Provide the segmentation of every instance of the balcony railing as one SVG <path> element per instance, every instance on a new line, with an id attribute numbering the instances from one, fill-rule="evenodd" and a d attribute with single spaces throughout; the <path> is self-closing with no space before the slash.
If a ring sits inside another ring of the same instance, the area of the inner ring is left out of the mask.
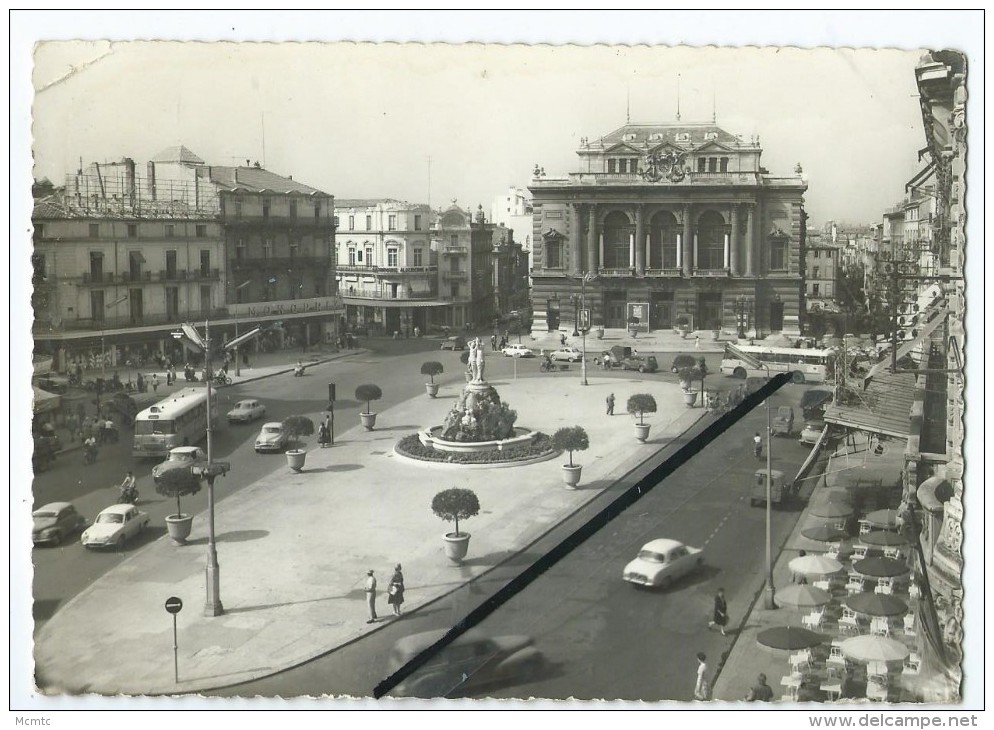
<path id="1" fill-rule="evenodd" d="M 178 270 L 159 270 L 157 278 L 160 281 L 179 281 L 202 280 L 216 280 L 220 279 L 220 270 L 216 268 L 212 269 Z"/>
<path id="2" fill-rule="evenodd" d="M 665 267 L 661 268 L 646 268 L 646 276 L 661 277 L 680 277 L 682 274 L 682 269 L 678 267 Z"/>
<path id="3" fill-rule="evenodd" d="M 177 324 L 187 321 L 215 320 L 229 317 L 227 310 L 218 308 L 210 311 L 197 310 L 183 311 L 176 313 L 148 313 L 138 317 L 133 317 L 129 315 L 103 318 L 103 320 L 88 318 L 80 318 L 74 319 L 64 318 L 61 323 L 61 329 L 74 331 L 89 330 L 98 332 L 104 330 Z"/>
<path id="4" fill-rule="evenodd" d="M 85 285 L 101 285 L 114 283 L 114 275 L 110 272 L 84 272 L 81 277 L 80 282 Z"/>
<path id="5" fill-rule="evenodd" d="M 692 275 L 696 277 L 728 277 L 730 272 L 728 268 L 698 268 L 692 270 Z"/>
<path id="6" fill-rule="evenodd" d="M 437 291 L 398 291 L 395 295 L 392 291 L 384 290 L 372 290 L 360 289 L 354 291 L 340 290 L 340 295 L 346 300 L 364 299 L 391 300 L 423 300 L 440 299 L 439 295 Z"/>
<path id="7" fill-rule="evenodd" d="M 443 280 L 463 280 L 467 277 L 468 271 L 453 271 L 443 271 L 442 276 Z"/>
<path id="8" fill-rule="evenodd" d="M 338 265 L 335 269 L 339 272 L 366 274 L 390 274 L 394 275 L 399 274 L 434 274 L 437 270 L 437 266 L 386 267 L 376 266 L 347 265 Z"/>
<path id="9" fill-rule="evenodd" d="M 468 254 L 469 250 L 467 246 L 455 245 L 445 245 L 443 251 L 447 255 L 464 255 Z"/>
<path id="10" fill-rule="evenodd" d="M 635 276 L 636 271 L 635 268 L 603 268 L 598 270 L 598 275 L 606 277 L 630 277 Z"/>
<path id="11" fill-rule="evenodd" d="M 637 173 L 603 173 L 593 172 L 569 173 L 568 180 L 556 179 L 545 179 L 537 181 L 537 187 L 550 186 L 557 186 L 567 183 L 573 185 L 666 185 L 707 184 L 757 184 L 759 177 L 759 173 L 750 171 L 740 172 L 699 172 L 693 171 L 685 174 L 681 181 L 673 181 L 666 177 L 655 183 L 647 181 Z"/>
<path id="12" fill-rule="evenodd" d="M 267 226 L 283 228 L 290 227 L 312 229 L 324 227 L 330 230 L 334 228 L 333 218 L 323 216 L 319 218 L 313 218 L 313 209 L 310 216 L 298 214 L 295 218 L 288 215 L 269 216 L 255 215 L 236 215 L 232 212 L 228 212 L 223 216 L 223 220 L 226 225 L 239 226 Z M 306 208 L 302 212 L 306 212 Z"/>

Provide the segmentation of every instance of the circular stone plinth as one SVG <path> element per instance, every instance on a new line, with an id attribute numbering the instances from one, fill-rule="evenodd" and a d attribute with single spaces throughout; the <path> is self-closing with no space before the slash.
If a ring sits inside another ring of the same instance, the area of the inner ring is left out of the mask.
<path id="1" fill-rule="evenodd" d="M 425 446 L 441 451 L 456 453 L 472 453 L 502 450 L 507 447 L 531 443 L 537 437 L 537 432 L 518 427 L 514 427 L 515 435 L 508 439 L 473 442 L 467 441 L 453 441 L 440 438 L 443 426 L 435 426 L 419 432 L 419 440 Z"/>

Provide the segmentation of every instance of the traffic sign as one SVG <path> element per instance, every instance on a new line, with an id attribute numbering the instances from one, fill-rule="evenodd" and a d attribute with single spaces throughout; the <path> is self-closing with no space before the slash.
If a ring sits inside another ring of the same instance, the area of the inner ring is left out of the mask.
<path id="1" fill-rule="evenodd" d="M 181 611 L 183 604 L 182 600 L 178 597 L 169 597 L 165 602 L 165 608 L 168 613 L 172 614 L 176 614 Z"/>

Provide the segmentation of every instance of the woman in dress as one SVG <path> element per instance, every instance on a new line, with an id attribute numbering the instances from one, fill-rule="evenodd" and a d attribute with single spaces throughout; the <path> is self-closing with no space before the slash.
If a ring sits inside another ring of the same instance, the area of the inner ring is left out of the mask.
<path id="1" fill-rule="evenodd" d="M 395 570 L 388 587 L 388 604 L 392 605 L 394 614 L 399 616 L 401 613 L 401 606 L 404 601 L 404 581 L 401 564 L 397 564 Z"/>

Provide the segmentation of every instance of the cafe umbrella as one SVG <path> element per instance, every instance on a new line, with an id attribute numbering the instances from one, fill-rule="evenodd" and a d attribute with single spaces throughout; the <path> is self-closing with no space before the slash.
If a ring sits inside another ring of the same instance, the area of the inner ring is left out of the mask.
<path id="1" fill-rule="evenodd" d="M 760 632 L 757 636 L 757 642 L 761 645 L 769 648 L 792 651 L 810 648 L 822 644 L 825 640 L 825 636 L 801 627 L 791 626 L 777 626 Z"/>
<path id="2" fill-rule="evenodd" d="M 860 536 L 860 542 L 866 545 L 876 547 L 900 547 L 908 544 L 908 540 L 900 533 L 888 530 L 874 530 L 866 534 Z"/>
<path id="3" fill-rule="evenodd" d="M 905 562 L 895 559 L 883 557 L 870 557 L 853 562 L 853 569 L 862 575 L 874 578 L 891 578 L 903 575 L 909 572 L 909 567 Z"/>
<path id="4" fill-rule="evenodd" d="M 794 558 L 789 562 L 788 566 L 792 573 L 809 576 L 823 576 L 832 575 L 842 570 L 842 563 L 835 559 L 827 557 L 823 555 L 805 555 Z"/>
<path id="5" fill-rule="evenodd" d="M 828 519 L 839 519 L 851 517 L 853 514 L 853 508 L 850 504 L 842 502 L 829 501 L 811 508 L 810 513 L 813 517 Z"/>
<path id="6" fill-rule="evenodd" d="M 845 605 L 852 610 L 865 615 L 881 617 L 891 617 L 903 615 L 907 612 L 907 605 L 901 598 L 891 595 L 879 594 L 872 592 L 857 592 L 845 599 Z"/>
<path id="7" fill-rule="evenodd" d="M 827 591 L 817 587 L 805 584 L 797 584 L 778 590 L 775 596 L 776 603 L 782 607 L 805 608 L 813 608 L 828 604 L 831 600 L 831 594 Z"/>
<path id="8" fill-rule="evenodd" d="M 873 662 L 886 662 L 903 661 L 910 653 L 908 648 L 899 640 L 877 635 L 866 634 L 853 637 L 843 640 L 839 646 L 845 656 L 855 661 L 864 663 Z"/>
<path id="9" fill-rule="evenodd" d="M 824 524 L 814 526 L 805 528 L 801 531 L 802 536 L 808 539 L 819 542 L 834 542 L 842 540 L 847 536 L 846 532 L 832 525 Z"/>
<path id="10" fill-rule="evenodd" d="M 866 523 L 875 528 L 892 529 L 898 526 L 898 511 L 895 509 L 880 509 L 867 514 L 863 519 Z"/>

